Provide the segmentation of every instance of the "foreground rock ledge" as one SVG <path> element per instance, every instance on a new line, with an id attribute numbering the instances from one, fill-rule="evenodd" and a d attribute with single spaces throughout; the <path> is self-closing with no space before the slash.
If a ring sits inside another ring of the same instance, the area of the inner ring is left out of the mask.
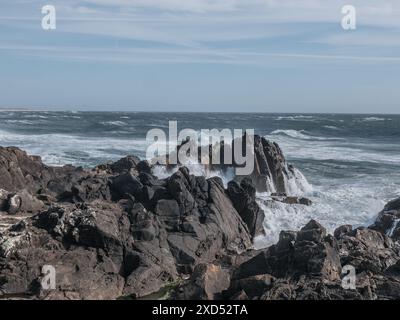
<path id="1" fill-rule="evenodd" d="M 299 232 L 282 231 L 278 243 L 264 250 L 252 250 L 251 239 L 263 231 L 261 225 L 265 215 L 255 201 L 256 184 L 253 177 L 231 182 L 226 190 L 219 178 L 194 177 L 184 166 L 166 179 L 157 179 L 148 163 L 133 156 L 124 158 L 114 163 L 99 166 L 92 170 L 71 167 L 53 168 L 44 165 L 38 157 L 33 157 L 16 148 L 0 148 L 0 267 L 0 294 L 2 298 L 55 299 L 98 299 L 139 298 L 168 289 L 169 297 L 177 299 L 400 299 L 399 228 L 400 200 L 391 201 L 379 215 L 376 223 L 369 228 L 354 229 L 350 226 L 341 226 L 330 236 L 317 221 L 311 221 Z M 41 267 L 51 264 L 56 270 L 56 290 L 44 291 L 41 285 Z M 356 290 L 346 290 L 341 287 L 342 267 L 352 265 L 357 271 Z M 270 144 L 261 140 L 261 144 L 267 149 Z M 283 161 L 280 152 L 278 161 Z"/>

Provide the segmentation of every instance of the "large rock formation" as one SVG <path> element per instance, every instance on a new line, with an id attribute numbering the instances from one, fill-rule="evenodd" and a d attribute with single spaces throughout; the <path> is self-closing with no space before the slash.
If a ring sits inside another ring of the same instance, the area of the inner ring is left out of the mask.
<path id="1" fill-rule="evenodd" d="M 0 148 L 0 297 L 6 298 L 21 297 L 36 299 L 113 299 L 123 297 L 140 298 L 172 286 L 171 298 L 180 299 L 400 299 L 400 249 L 399 236 L 400 200 L 391 201 L 379 215 L 375 224 L 368 228 L 339 227 L 332 236 L 317 221 L 311 221 L 299 231 L 281 231 L 279 243 L 262 250 L 252 250 L 251 239 L 263 232 L 262 225 L 264 214 L 255 200 L 257 178 L 249 176 L 229 182 L 226 190 L 221 179 L 192 176 L 187 168 L 181 167 L 168 178 L 160 179 L 153 175 L 150 164 L 133 156 L 89 170 L 71 167 L 54 168 L 45 166 L 38 157 L 32 157 L 17 148 Z M 277 146 L 259 137 L 256 175 L 268 177 L 281 192 L 289 170 Z M 42 283 L 42 266 L 53 266 L 56 272 L 56 286 L 54 290 L 46 290 Z M 348 289 L 342 285 L 343 271 L 353 267 L 356 274 L 356 288 Z M 275 194 L 276 200 L 292 203 L 308 201 Z"/>
<path id="2" fill-rule="evenodd" d="M 370 228 L 358 228 L 353 230 L 351 226 L 341 226 L 335 231 L 334 236 L 326 234 L 325 229 L 317 222 L 312 220 L 298 232 L 288 231 L 282 231 L 278 243 L 264 250 L 248 252 L 231 261 L 225 271 L 231 279 L 229 288 L 219 293 L 218 298 L 233 299 L 289 300 L 348 299 L 368 300 L 375 299 L 400 299 L 400 243 L 393 238 Z M 190 292 L 191 285 L 197 281 L 192 278 L 178 289 L 180 296 L 185 296 L 185 292 Z M 350 275 L 349 270 L 354 270 L 354 287 L 349 286 L 346 277 Z M 194 297 L 192 293 L 191 298 L 202 298 L 202 294 Z"/>
<path id="3" fill-rule="evenodd" d="M 381 212 L 380 212 L 376 221 L 370 228 L 381 232 L 387 235 L 396 240 L 400 241 L 400 198 L 392 201 L 387 204 Z"/>
<path id="4" fill-rule="evenodd" d="M 251 179 L 258 192 L 266 192 L 292 195 L 297 189 L 304 189 L 306 182 L 302 174 L 291 165 L 287 163 L 282 151 L 277 143 L 269 141 L 263 137 L 256 135 L 249 141 L 246 140 L 246 134 L 239 141 L 243 147 L 238 154 L 242 154 L 247 151 L 251 152 L 254 163 L 252 173 L 247 175 L 236 175 L 235 180 L 240 182 L 244 178 Z M 229 142 L 222 141 L 214 145 L 204 146 L 198 146 L 192 140 L 188 139 L 179 144 L 175 151 L 166 156 L 167 167 L 173 167 L 186 164 L 179 161 L 179 152 L 190 153 L 190 150 L 197 150 L 197 159 L 190 158 L 190 162 L 194 160 L 204 165 L 210 170 L 225 172 L 230 169 L 236 169 L 244 166 L 242 164 L 238 164 L 234 156 L 235 139 Z M 253 144 L 253 149 L 246 149 L 246 143 Z M 155 158 L 154 163 L 162 162 L 159 158 Z M 170 164 L 173 158 L 177 163 Z"/>
<path id="5" fill-rule="evenodd" d="M 0 181 L 2 210 L 1 219 L 8 218 L 12 213 L 16 219 L 23 214 L 24 219 L 0 233 L 0 293 L 6 296 L 25 295 L 42 298 L 85 299 L 117 298 L 123 296 L 141 297 L 150 294 L 192 272 L 200 264 L 215 260 L 221 255 L 236 255 L 250 249 L 252 234 L 236 209 L 219 178 L 194 177 L 184 166 L 167 179 L 161 180 L 151 174 L 150 166 L 134 157 L 127 157 L 115 163 L 99 166 L 93 170 L 68 167 L 55 169 L 47 167 L 36 157 L 30 157 L 16 148 L 1 149 L 5 164 L 2 168 L 7 174 Z M 57 273 L 57 290 L 45 291 L 40 287 L 41 269 L 45 264 L 54 266 Z"/>

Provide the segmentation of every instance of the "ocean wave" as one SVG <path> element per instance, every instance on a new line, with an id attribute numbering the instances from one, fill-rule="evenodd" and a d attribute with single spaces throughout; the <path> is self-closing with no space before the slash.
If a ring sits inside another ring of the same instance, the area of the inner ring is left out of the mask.
<path id="1" fill-rule="evenodd" d="M 233 168 L 229 168 L 225 171 L 219 170 L 218 171 L 214 170 L 210 170 L 205 166 L 195 161 L 189 163 L 185 163 L 185 167 L 189 169 L 191 175 L 198 176 L 203 176 L 207 178 L 216 177 L 220 177 L 222 180 L 225 187 L 227 187 L 228 183 L 234 179 L 235 173 Z M 180 169 L 177 167 L 170 169 L 163 166 L 155 166 L 153 172 L 159 179 L 163 179 L 168 177 Z"/>
<path id="2" fill-rule="evenodd" d="M 35 122 L 28 120 L 10 120 L 12 119 L 4 121 L 7 123 L 14 124 L 19 124 L 30 125 L 34 125 L 35 123 Z"/>
<path id="3" fill-rule="evenodd" d="M 278 136 L 286 136 L 290 138 L 296 139 L 307 140 L 321 140 L 319 141 L 328 140 L 344 140 L 341 138 L 321 137 L 307 134 L 305 130 L 299 130 L 289 129 L 285 130 L 283 129 L 279 129 L 274 131 L 269 135 Z"/>
<path id="4" fill-rule="evenodd" d="M 82 117 L 74 115 L 62 115 L 60 116 L 58 115 L 53 116 L 56 118 L 61 118 L 76 119 L 81 119 Z"/>
<path id="5" fill-rule="evenodd" d="M 279 235 L 282 230 L 299 230 L 309 221 L 312 219 L 319 221 L 332 235 L 336 228 L 342 225 L 349 224 L 356 227 L 363 226 L 367 226 L 373 223 L 378 212 L 383 208 L 386 201 L 376 195 L 381 193 L 378 186 L 372 189 L 370 185 L 358 184 L 356 181 L 348 184 L 344 183 L 340 185 L 333 186 L 328 183 L 318 186 L 314 186 L 314 192 L 302 194 L 313 201 L 312 206 L 307 206 L 296 204 L 289 204 L 273 201 L 269 194 L 263 193 L 257 194 L 257 202 L 264 212 L 265 216 L 263 225 L 265 232 L 265 236 L 259 236 L 254 241 L 255 248 L 261 249 L 278 242 Z"/>
<path id="6" fill-rule="evenodd" d="M 46 116 L 35 114 L 27 114 L 29 115 L 25 115 L 24 118 L 31 118 L 36 119 L 34 118 L 43 119 L 48 119 L 48 117 Z"/>
<path id="7" fill-rule="evenodd" d="M 100 123 L 103 125 L 110 126 L 118 126 L 120 127 L 128 125 L 126 122 L 120 121 L 105 121 Z"/>
<path id="8" fill-rule="evenodd" d="M 309 138 L 310 140 L 310 136 L 306 135 L 302 130 L 300 131 L 292 129 L 285 130 L 281 129 L 279 129 L 272 132 L 271 131 L 271 135 L 284 135 L 292 138 L 308 140 Z"/>
<path id="9" fill-rule="evenodd" d="M 374 117 L 365 117 L 367 118 L 362 118 L 361 121 L 366 122 L 370 122 L 381 121 L 392 120 L 388 118 Z"/>
<path id="10" fill-rule="evenodd" d="M 21 148 L 30 154 L 41 156 L 44 162 L 48 165 L 60 166 L 68 164 L 79 166 L 92 166 L 110 160 L 119 160 L 123 155 L 133 154 L 144 157 L 147 148 L 149 144 L 145 139 L 128 139 L 101 137 L 88 137 L 75 135 L 61 134 L 29 134 L 29 135 L 10 132 L 4 130 L 0 130 L 0 146 L 15 146 Z M 87 156 L 77 155 L 77 152 L 84 150 Z"/>
<path id="11" fill-rule="evenodd" d="M 322 127 L 325 127 L 323 128 L 334 130 L 339 130 L 341 129 L 335 126 L 330 125 L 326 125 Z"/>
<path id="12" fill-rule="evenodd" d="M 292 116 L 280 116 L 275 119 L 275 120 L 280 121 L 286 120 L 287 121 L 314 121 L 318 119 L 314 116 L 298 115 L 294 115 Z"/>
<path id="13" fill-rule="evenodd" d="M 285 185 L 285 188 L 290 196 L 302 196 L 302 195 L 311 193 L 313 190 L 313 188 L 301 171 L 296 168 L 293 169 L 293 174 L 291 174 L 289 178 L 285 177 L 284 181 Z"/>
<path id="14" fill-rule="evenodd" d="M 400 165 L 400 152 L 394 153 L 386 153 L 372 150 L 373 144 L 368 145 L 370 148 L 366 149 L 364 144 L 347 142 L 345 139 L 305 139 L 293 138 L 287 135 L 280 134 L 282 135 L 266 135 L 265 137 L 270 140 L 277 142 L 288 160 L 300 160 L 333 161 L 359 163 L 361 162 L 375 164 L 381 164 Z M 381 145 L 377 145 L 376 147 L 381 147 Z"/>

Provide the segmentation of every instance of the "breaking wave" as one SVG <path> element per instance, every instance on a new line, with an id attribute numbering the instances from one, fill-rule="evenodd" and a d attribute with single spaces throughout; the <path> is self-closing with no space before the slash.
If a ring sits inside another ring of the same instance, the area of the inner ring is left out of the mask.
<path id="1" fill-rule="evenodd" d="M 128 123 L 121 121 L 105 121 L 100 123 L 103 125 L 107 125 L 116 126 L 120 127 L 128 125 L 126 124 Z"/>
<path id="2" fill-rule="evenodd" d="M 341 138 L 335 138 L 323 137 L 315 136 L 307 134 L 305 130 L 298 130 L 288 129 L 286 130 L 280 129 L 272 131 L 270 135 L 282 136 L 286 136 L 294 139 L 309 140 L 322 140 L 320 141 L 327 140 L 344 140 Z"/>
<path id="3" fill-rule="evenodd" d="M 391 120 L 391 119 L 376 117 L 367 117 L 360 120 L 364 122 L 369 122 L 382 121 Z"/>

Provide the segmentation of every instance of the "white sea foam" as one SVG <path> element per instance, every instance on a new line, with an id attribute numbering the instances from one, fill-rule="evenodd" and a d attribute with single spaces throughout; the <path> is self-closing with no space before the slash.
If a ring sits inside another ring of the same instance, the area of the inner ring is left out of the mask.
<path id="1" fill-rule="evenodd" d="M 341 138 L 322 137 L 310 135 L 304 130 L 297 130 L 289 129 L 285 130 L 283 129 L 279 129 L 272 132 L 271 131 L 271 135 L 276 136 L 286 136 L 294 139 L 309 140 L 319 140 L 323 141 L 328 140 L 344 140 Z"/>
<path id="2" fill-rule="evenodd" d="M 126 124 L 128 123 L 121 121 L 105 121 L 100 123 L 104 125 L 118 126 L 120 127 L 128 125 Z"/>
<path id="3" fill-rule="evenodd" d="M 9 119 L 11 120 L 7 120 L 4 122 L 11 124 L 18 124 L 29 125 L 33 125 L 36 124 L 32 121 L 28 120 L 21 120 Z"/>
<path id="4" fill-rule="evenodd" d="M 94 165 L 89 161 L 104 161 L 108 159 L 116 160 L 128 154 L 144 155 L 148 144 L 146 140 L 138 140 L 97 137 L 84 137 L 71 135 L 57 134 L 49 134 L 37 135 L 31 134 L 27 135 L 23 134 L 12 133 L 0 130 L 0 145 L 5 146 L 17 146 L 27 151 L 29 154 L 40 155 L 46 164 L 58 166 L 67 164 L 78 165 L 82 165 L 82 162 L 89 162 L 88 165 Z"/>
<path id="5" fill-rule="evenodd" d="M 328 232 L 332 233 L 339 226 L 346 224 L 350 224 L 354 226 L 367 226 L 373 223 L 378 212 L 383 208 L 385 202 L 383 194 L 388 195 L 388 190 L 393 190 L 393 186 L 390 185 L 383 189 L 379 187 L 379 183 L 375 188 L 371 188 L 371 184 L 361 185 L 356 182 L 345 183 L 342 185 L 330 185 L 327 180 L 321 185 L 312 187 L 299 170 L 295 170 L 295 175 L 285 182 L 290 195 L 304 196 L 310 198 L 313 202 L 312 206 L 307 206 L 296 204 L 287 204 L 272 200 L 270 193 L 258 193 L 256 201 L 264 211 L 265 215 L 264 226 L 265 232 L 265 236 L 260 236 L 255 239 L 254 245 L 257 249 L 264 248 L 277 242 L 279 238 L 279 233 L 283 230 L 292 230 L 296 231 L 300 229 L 310 220 L 314 219 L 318 221 L 327 228 Z M 204 166 L 197 164 L 188 165 L 191 173 L 197 176 L 205 176 L 208 178 L 214 176 L 220 176 L 225 185 L 235 176 L 233 171 L 226 173 L 206 170 Z M 166 178 L 178 169 L 168 170 L 164 167 L 160 166 L 155 169 L 155 174 L 160 178 Z"/>
<path id="6" fill-rule="evenodd" d="M 388 230 L 387 235 L 390 237 L 392 237 L 400 221 L 400 219 L 395 219 L 395 221 L 394 221 L 392 226 L 390 230 Z"/>
<path id="7" fill-rule="evenodd" d="M 377 214 L 384 206 L 384 201 L 372 195 L 376 191 L 366 187 L 348 184 L 339 188 L 335 187 L 314 187 L 315 192 L 302 194 L 310 199 L 314 202 L 311 206 L 307 206 L 296 204 L 287 204 L 271 200 L 269 194 L 258 194 L 257 201 L 265 213 L 264 228 L 266 235 L 257 237 L 254 242 L 255 248 L 263 248 L 278 242 L 280 230 L 291 230 L 296 231 L 300 229 L 313 218 L 325 226 L 330 234 L 338 227 L 345 224 L 349 224 L 356 227 L 361 226 L 367 226 L 373 223 Z"/>
<path id="8" fill-rule="evenodd" d="M 44 119 L 48 119 L 48 117 L 46 116 L 35 114 L 27 114 L 29 115 L 25 115 L 24 118 L 33 118 Z"/>
<path id="9" fill-rule="evenodd" d="M 364 149 L 365 145 L 360 143 L 337 139 L 322 138 L 313 140 L 309 139 L 295 139 L 288 135 L 273 135 L 272 134 L 265 136 L 268 140 L 273 140 L 278 143 L 286 157 L 290 159 L 303 159 L 323 161 L 329 160 L 333 160 L 353 162 L 368 162 L 380 164 L 400 164 L 400 153 L 386 153 L 370 150 L 375 145 L 371 144 L 369 145 L 370 149 Z M 377 144 L 376 148 L 378 151 L 381 145 Z M 393 150 L 396 150 L 396 145 L 394 145 Z"/>
<path id="10" fill-rule="evenodd" d="M 366 122 L 382 121 L 390 120 L 392 119 L 377 117 L 364 117 L 366 118 L 362 118 L 361 121 Z"/>
<path id="11" fill-rule="evenodd" d="M 286 116 L 279 116 L 274 120 L 280 121 L 284 120 L 295 121 L 314 121 L 318 119 L 317 117 L 309 115 L 290 115 Z"/>
<path id="12" fill-rule="evenodd" d="M 203 176 L 207 178 L 216 177 L 220 177 L 222 180 L 226 188 L 229 181 L 233 180 L 235 173 L 233 168 L 229 168 L 228 170 L 224 171 L 209 170 L 203 165 L 198 163 L 192 162 L 194 163 L 186 163 L 185 166 L 189 169 L 190 173 L 196 176 Z M 176 167 L 168 169 L 164 166 L 155 166 L 153 172 L 158 178 L 163 179 L 169 177 L 179 169 L 179 167 Z"/>
<path id="13" fill-rule="evenodd" d="M 341 129 L 335 126 L 330 125 L 326 125 L 322 127 L 325 127 L 323 128 L 334 130 L 339 130 Z"/>
<path id="14" fill-rule="evenodd" d="M 285 177 L 285 190 L 286 188 L 288 194 L 292 196 L 300 196 L 309 193 L 311 193 L 313 189 L 312 187 L 302 173 L 298 169 L 294 168 L 293 170 L 293 174 L 291 174 L 289 178 Z"/>

